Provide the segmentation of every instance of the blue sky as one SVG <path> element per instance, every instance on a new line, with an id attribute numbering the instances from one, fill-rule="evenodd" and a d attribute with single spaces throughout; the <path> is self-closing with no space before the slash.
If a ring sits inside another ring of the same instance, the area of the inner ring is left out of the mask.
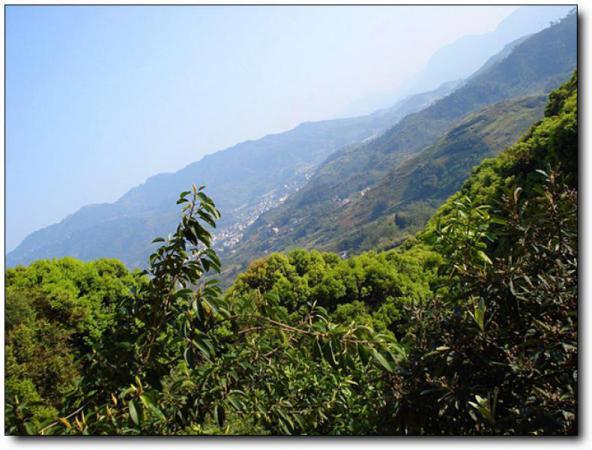
<path id="1" fill-rule="evenodd" d="M 228 7 L 8 7 L 6 14 L 6 251 L 12 250 L 30 232 L 59 221 L 86 204 L 115 201 L 128 190 L 156 173 L 175 171 L 205 155 L 242 141 L 291 128 L 301 122 L 336 117 L 357 99 L 376 92 L 394 89 L 420 71 L 436 49 L 464 35 L 490 31 L 517 7 Z"/>

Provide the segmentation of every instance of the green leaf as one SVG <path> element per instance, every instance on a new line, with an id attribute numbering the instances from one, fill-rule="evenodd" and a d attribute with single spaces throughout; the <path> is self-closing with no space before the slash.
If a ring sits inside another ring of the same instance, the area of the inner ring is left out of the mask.
<path id="1" fill-rule="evenodd" d="M 230 404 L 232 405 L 235 410 L 240 411 L 244 408 L 244 404 L 242 400 L 241 401 L 239 397 L 244 395 L 243 393 L 239 394 L 238 392 L 234 392 L 229 395 L 227 399 Z"/>
<path id="2" fill-rule="evenodd" d="M 358 344 L 358 353 L 361 360 L 364 365 L 367 365 L 369 361 L 370 357 L 370 351 L 366 346 L 365 344 Z"/>
<path id="3" fill-rule="evenodd" d="M 473 316 L 475 321 L 481 330 L 482 331 L 484 331 L 485 319 L 486 306 L 483 298 L 481 298 L 479 302 L 475 307 Z"/>
<path id="4" fill-rule="evenodd" d="M 167 419 L 166 418 L 162 412 L 156 405 L 153 399 L 146 393 L 142 394 L 140 398 L 143 404 L 158 417 L 161 421 L 165 421 Z"/>
<path id="5" fill-rule="evenodd" d="M 384 357 L 378 350 L 374 349 L 373 350 L 373 355 L 376 362 L 377 362 L 385 369 L 389 372 L 394 372 L 395 370 L 394 364 L 393 364 Z"/>
<path id="6" fill-rule="evenodd" d="M 289 432 L 294 429 L 294 424 L 293 422 L 288 415 L 284 408 L 279 407 L 278 406 L 277 411 L 278 414 L 288 427 L 286 427 L 288 432 Z"/>
<path id="7" fill-rule="evenodd" d="M 174 294 L 174 298 L 176 299 L 181 297 L 184 298 L 189 298 L 193 293 L 194 292 L 190 289 L 186 288 L 178 290 Z"/>
<path id="8" fill-rule="evenodd" d="M 491 260 L 482 250 L 478 250 L 477 253 L 477 254 L 485 263 L 489 264 L 493 264 Z"/>
<path id="9" fill-rule="evenodd" d="M 196 348 L 207 358 L 205 359 L 211 360 L 213 353 L 213 347 L 209 339 L 200 336 L 195 338 L 197 339 L 191 341 Z"/>
<path id="10" fill-rule="evenodd" d="M 211 205 L 213 206 L 214 204 L 213 200 L 203 192 L 199 192 L 198 191 L 197 196 L 200 200 L 202 204 Z"/>
<path id="11" fill-rule="evenodd" d="M 141 405 L 137 403 L 138 402 L 134 399 L 133 399 L 128 402 L 130 416 L 132 420 L 135 424 L 139 426 L 141 424 L 142 418 L 142 409 Z"/>
<path id="12" fill-rule="evenodd" d="M 199 211 L 198 214 L 204 222 L 209 223 L 207 224 L 214 228 L 216 227 L 216 223 L 215 222 L 211 217 L 210 215 L 202 211 Z"/>
<path id="13" fill-rule="evenodd" d="M 214 413 L 215 419 L 217 423 L 220 427 L 224 427 L 225 417 L 225 413 L 224 408 L 220 405 L 216 405 L 214 409 Z"/>
<path id="14" fill-rule="evenodd" d="M 508 224 L 507 220 L 501 217 L 497 216 L 491 216 L 490 221 L 499 225 L 503 225 L 504 226 Z"/>
<path id="15" fill-rule="evenodd" d="M 195 356 L 191 348 L 190 349 L 189 347 L 185 349 L 184 354 L 184 359 L 190 368 L 194 368 L 195 366 L 196 361 L 195 360 Z"/>

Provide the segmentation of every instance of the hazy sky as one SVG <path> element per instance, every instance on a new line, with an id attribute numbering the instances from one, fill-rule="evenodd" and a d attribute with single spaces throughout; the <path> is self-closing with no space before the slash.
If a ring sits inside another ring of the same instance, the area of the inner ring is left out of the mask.
<path id="1" fill-rule="evenodd" d="M 356 100 L 370 93 L 392 89 L 422 69 L 434 51 L 464 35 L 490 31 L 517 7 L 439 7 L 346 7 L 217 6 L 213 7 L 6 7 L 6 251 L 12 250 L 29 232 L 59 221 L 85 204 L 116 201 L 125 192 L 158 172 L 176 171 L 204 155 L 245 140 L 289 129 L 301 122 L 334 117 Z"/>

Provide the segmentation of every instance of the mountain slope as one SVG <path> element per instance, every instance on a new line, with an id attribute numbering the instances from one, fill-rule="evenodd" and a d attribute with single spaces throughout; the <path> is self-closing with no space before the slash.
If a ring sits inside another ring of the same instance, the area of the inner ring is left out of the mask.
<path id="1" fill-rule="evenodd" d="M 264 211 L 278 204 L 288 195 L 304 184 L 316 168 L 326 157 L 339 148 L 376 136 L 408 114 L 418 111 L 451 92 L 455 87 L 455 83 L 448 83 L 437 90 L 412 96 L 392 107 L 363 117 L 306 123 L 286 132 L 267 136 L 258 140 L 245 142 L 208 156 L 173 174 L 160 174 L 150 178 L 142 185 L 131 190 L 115 203 L 86 206 L 60 222 L 31 234 L 12 252 L 7 255 L 7 266 L 26 263 L 43 258 L 69 256 L 90 260 L 102 257 L 116 257 L 131 267 L 142 267 L 146 262 L 153 236 L 166 233 L 174 227 L 179 213 L 174 206 L 178 193 L 186 189 L 194 183 L 207 185 L 209 193 L 215 198 L 223 215 L 216 238 L 218 248 L 230 247 L 240 238 L 243 229 Z"/>
<path id="2" fill-rule="evenodd" d="M 471 113 L 506 100 L 546 94 L 567 79 L 576 66 L 577 48 L 577 16 L 572 13 L 560 22 L 518 43 L 507 56 L 498 59 L 451 94 L 419 112 L 408 116 L 377 139 L 336 152 L 321 166 L 307 184 L 282 205 L 264 214 L 250 227 L 231 262 L 245 261 L 264 252 L 282 250 L 293 245 L 314 246 L 349 251 L 367 247 L 364 243 L 377 230 L 367 233 L 358 228 L 365 222 L 344 219 L 344 207 L 353 197 L 376 189 L 388 198 L 391 193 L 377 187 L 393 184 L 388 179 L 390 173 L 402 164 L 428 147 L 435 145 L 441 137 L 461 124 Z M 436 192 L 425 199 L 433 202 L 421 211 L 415 211 L 411 214 L 421 218 L 417 225 L 421 225 L 445 195 Z M 514 139 L 540 116 L 540 105 L 537 113 L 532 114 L 510 133 Z M 471 163 L 477 164 L 480 159 L 500 150 L 507 141 L 500 137 L 500 145 L 479 151 L 475 148 L 476 158 Z M 468 174 L 466 163 L 452 178 L 455 186 Z M 364 200 L 359 202 L 360 211 L 351 211 L 350 217 L 368 217 Z M 349 233 L 357 236 L 349 242 L 344 236 Z M 357 229 L 344 231 L 349 226 Z"/>
<path id="3" fill-rule="evenodd" d="M 333 208 L 313 222 L 309 221 L 311 232 L 304 235 L 296 234 L 302 221 L 306 221 L 310 214 L 307 210 L 299 210 L 298 215 L 282 225 L 277 233 L 270 229 L 270 225 L 277 226 L 281 218 L 279 209 L 273 210 L 261 217 L 260 221 L 269 220 L 267 226 L 260 226 L 249 231 L 247 242 L 252 242 L 253 247 L 239 246 L 240 252 L 259 253 L 278 247 L 299 246 L 334 251 L 357 251 L 384 246 L 409 236 L 418 230 L 432 214 L 440 203 L 459 188 L 474 167 L 485 158 L 495 155 L 516 140 L 535 122 L 544 116 L 545 95 L 501 102 L 471 114 L 447 132 L 438 142 L 400 164 L 387 173 L 375 187 L 354 193 L 338 202 L 333 202 Z"/>

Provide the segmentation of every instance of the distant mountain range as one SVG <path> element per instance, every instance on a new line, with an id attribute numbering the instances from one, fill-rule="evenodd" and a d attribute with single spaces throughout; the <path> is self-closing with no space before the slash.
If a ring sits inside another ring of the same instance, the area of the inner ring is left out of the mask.
<path id="1" fill-rule="evenodd" d="M 337 149 L 376 137 L 408 114 L 421 110 L 449 93 L 456 87 L 457 83 L 446 83 L 436 90 L 407 97 L 392 107 L 361 117 L 304 123 L 287 132 L 271 135 L 255 141 L 247 141 L 205 157 L 175 173 L 157 175 L 148 179 L 145 183 L 130 190 L 115 203 L 90 205 L 67 217 L 59 223 L 32 233 L 13 251 L 6 256 L 8 266 L 28 263 L 38 259 L 65 256 L 72 256 L 85 260 L 107 257 L 118 258 L 131 267 L 143 267 L 152 248 L 150 242 L 154 236 L 168 233 L 175 226 L 179 212 L 175 204 L 178 194 L 195 183 L 206 186 L 223 214 L 216 236 L 216 246 L 221 250 L 231 247 L 239 241 L 245 229 L 263 212 L 280 204 L 291 194 L 304 185 L 321 163 Z"/>
<path id="2" fill-rule="evenodd" d="M 381 246 L 386 247 L 394 245 L 420 228 L 444 199 L 459 188 L 471 171 L 483 158 L 494 155 L 513 142 L 543 115 L 544 96 L 570 77 L 577 64 L 577 19 L 574 13 L 563 20 L 538 33 L 520 41 L 508 50 L 487 62 L 485 66 L 452 93 L 420 111 L 409 115 L 376 139 L 335 152 L 321 165 L 307 184 L 280 206 L 261 215 L 248 230 L 232 256 L 228 259 L 227 270 L 233 274 L 256 256 L 297 246 L 344 252 L 343 255 Z"/>
<path id="3" fill-rule="evenodd" d="M 486 33 L 464 36 L 453 42 L 442 47 L 432 55 L 425 67 L 419 74 L 401 86 L 387 92 L 379 92 L 354 101 L 351 105 L 342 112 L 343 116 L 362 114 L 391 104 L 403 95 L 413 92 L 418 92 L 431 90 L 447 81 L 467 78 L 485 64 L 490 55 L 503 54 L 504 47 L 519 39 L 548 27 L 550 23 L 566 16 L 573 7 L 569 5 L 527 5 L 519 8 L 499 23 L 495 30 Z"/>
<path id="4" fill-rule="evenodd" d="M 159 174 L 131 190 L 115 203 L 87 206 L 56 224 L 31 234 L 7 257 L 7 265 L 26 264 L 37 259 L 69 255 L 85 260 L 114 256 L 132 267 L 143 267 L 151 250 L 150 240 L 173 229 L 179 215 L 175 202 L 178 193 L 194 183 L 205 185 L 224 215 L 215 237 L 229 277 L 252 259 L 272 251 L 298 246 L 338 250 L 345 255 L 378 245 L 388 247 L 420 227 L 441 201 L 458 188 L 474 166 L 485 157 L 494 155 L 519 136 L 542 115 L 542 96 L 568 78 L 576 66 L 577 20 L 573 13 L 566 19 L 532 36 L 510 42 L 496 55 L 483 51 L 481 57 L 485 63 L 479 71 L 465 80 L 445 83 L 435 90 L 410 96 L 390 107 L 362 117 L 305 123 L 290 131 L 242 143 L 204 158 L 173 174 Z"/>

